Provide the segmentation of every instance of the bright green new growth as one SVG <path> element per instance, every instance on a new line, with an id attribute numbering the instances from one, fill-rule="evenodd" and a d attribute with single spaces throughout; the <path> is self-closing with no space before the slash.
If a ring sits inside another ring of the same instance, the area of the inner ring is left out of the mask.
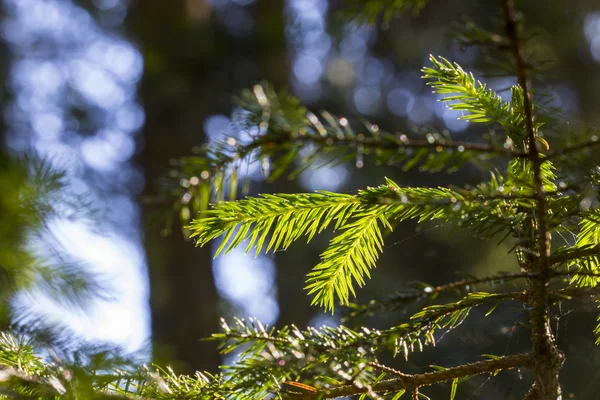
<path id="1" fill-rule="evenodd" d="M 580 228 L 576 243 L 573 247 L 573 250 L 580 251 L 588 254 L 570 262 L 570 266 L 575 267 L 583 271 L 590 273 L 600 272 L 600 255 L 598 251 L 600 244 L 600 210 L 596 209 L 582 213 L 580 224 Z M 593 287 L 597 285 L 598 278 L 584 275 L 578 276 L 573 277 L 573 282 L 579 286 L 588 286 Z"/>
<path id="2" fill-rule="evenodd" d="M 261 198 L 249 198 L 234 202 L 219 202 L 190 225 L 191 235 L 201 246 L 223 235 L 216 256 L 243 244 L 248 252 L 254 247 L 256 252 L 285 250 L 295 241 L 306 235 L 308 241 L 331 225 L 339 233 L 321 255 L 321 261 L 308 276 L 306 289 L 313 298 L 313 303 L 333 312 L 336 301 L 348 306 L 350 296 L 356 296 L 354 285 L 363 287 L 382 250 L 385 230 L 392 230 L 392 223 L 415 218 L 420 222 L 440 220 L 469 228 L 482 236 L 492 236 L 498 233 L 508 235 L 516 222 L 526 220 L 524 210 L 533 208 L 532 200 L 536 190 L 532 177 L 532 164 L 516 149 L 524 146 L 511 146 L 514 158 L 510 163 L 506 173 L 495 172 L 490 182 L 485 182 L 474 189 L 422 188 L 402 188 L 388 179 L 386 185 L 361 191 L 355 196 L 325 192 L 310 194 L 287 194 L 265 195 Z M 443 100 L 453 102 L 449 107 L 467 112 L 463 118 L 472 122 L 498 123 L 511 133 L 523 131 L 523 117 L 516 112 L 519 108 L 503 102 L 499 96 L 457 65 L 431 57 L 434 68 L 424 68 L 424 79 L 436 79 L 430 83 L 436 93 L 446 95 Z M 542 164 L 542 176 L 545 190 L 552 192 L 556 190 L 552 163 L 548 160 Z M 439 153 L 438 148 L 428 148 L 433 158 Z M 513 94 L 521 93 L 519 89 L 513 88 Z M 270 106 L 262 98 L 264 107 Z M 562 194 L 556 198 L 564 201 Z M 445 143 L 439 142 L 440 149 Z"/>
<path id="3" fill-rule="evenodd" d="M 234 202 L 220 202 L 189 227 L 199 244 L 205 244 L 223 234 L 223 239 L 217 253 L 230 250 L 247 241 L 246 252 L 255 246 L 257 255 L 265 246 L 267 251 L 285 249 L 302 236 L 306 236 L 308 241 L 333 223 L 334 230 L 344 230 L 331 241 L 329 248 L 321 255 L 322 260 L 309 275 L 307 290 L 314 295 L 313 303 L 333 311 L 336 298 L 343 304 L 348 304 L 350 294 L 355 295 L 354 283 L 363 287 L 365 276 L 369 278 L 369 270 L 374 267 L 383 245 L 383 229 L 393 230 L 388 220 L 398 221 L 415 218 L 421 221 L 433 219 L 446 219 L 461 208 L 460 204 L 469 197 L 449 189 L 410 188 L 402 189 L 388 179 L 386 185 L 361 191 L 355 196 L 324 192 L 312 194 L 276 195 L 266 195 L 262 198 L 250 198 Z"/>
<path id="4" fill-rule="evenodd" d="M 429 56 L 433 66 L 423 68 L 424 78 L 434 80 L 427 83 L 433 88 L 434 93 L 443 95 L 442 101 L 449 102 L 449 109 L 467 111 L 461 118 L 472 122 L 479 123 L 498 122 L 507 132 L 523 134 L 523 116 L 520 110 L 522 106 L 522 89 L 518 86 L 511 87 L 512 99 L 512 104 L 503 101 L 501 97 L 491 89 L 487 88 L 486 84 L 476 80 L 472 73 L 465 72 L 457 63 L 453 63 L 442 57 Z"/>
<path id="5" fill-rule="evenodd" d="M 266 251 L 286 249 L 296 240 L 303 236 L 310 240 L 333 223 L 334 229 L 344 231 L 335 237 L 321 256 L 322 260 L 309 275 L 307 290 L 314 295 L 313 303 L 333 312 L 336 299 L 347 306 L 350 295 L 355 296 L 354 283 L 362 287 L 382 250 L 384 230 L 392 230 L 391 222 L 416 219 L 420 222 L 439 220 L 456 223 L 482 235 L 494 235 L 524 216 L 518 207 L 531 207 L 530 196 L 534 191 L 524 175 L 517 175 L 516 170 L 524 162 L 517 162 L 511 170 L 515 176 L 501 177 L 494 176 L 492 181 L 470 190 L 454 190 L 447 188 L 401 188 L 390 180 L 380 187 L 363 190 L 354 196 L 325 192 L 312 194 L 266 195 L 262 198 L 249 198 L 235 202 L 220 202 L 191 225 L 192 236 L 202 245 L 222 235 L 223 239 L 217 253 L 230 250 L 244 243 L 248 252 L 254 246 L 257 254 L 266 247 Z"/>

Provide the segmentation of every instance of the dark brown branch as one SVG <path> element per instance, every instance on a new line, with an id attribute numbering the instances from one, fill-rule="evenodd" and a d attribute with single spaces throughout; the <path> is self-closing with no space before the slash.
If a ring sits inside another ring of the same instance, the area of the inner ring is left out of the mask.
<path id="1" fill-rule="evenodd" d="M 549 260 L 550 252 L 550 241 L 546 218 L 546 203 L 545 199 L 546 195 L 541 175 L 541 165 L 543 161 L 538 150 L 536 143 L 536 138 L 537 134 L 534 122 L 530 79 L 527 74 L 527 70 L 525 60 L 525 54 L 519 37 L 516 16 L 516 12 L 513 0 L 502 0 L 502 6 L 506 33 L 512 43 L 513 54 L 516 62 L 518 82 L 523 91 L 523 95 L 525 119 L 528 141 L 528 157 L 533 166 L 534 181 L 536 188 L 535 198 L 536 202 L 536 225 L 538 232 L 537 243 L 541 269 L 549 270 L 550 266 Z"/>
<path id="2" fill-rule="evenodd" d="M 525 278 L 535 278 L 537 275 L 527 272 L 519 273 L 500 273 L 483 277 L 468 278 L 438 286 L 427 286 L 424 290 L 410 292 L 400 293 L 385 300 L 377 302 L 373 301 L 366 305 L 357 307 L 349 316 L 353 317 L 364 314 L 382 307 L 393 307 L 397 304 L 417 302 L 429 298 L 438 294 L 467 287 L 467 286 L 485 283 L 490 283 L 515 280 Z"/>
<path id="3" fill-rule="evenodd" d="M 472 285 L 483 283 L 490 283 L 497 282 L 514 280 L 522 278 L 532 278 L 537 275 L 527 272 L 522 272 L 520 273 L 500 273 L 483 277 L 475 278 L 470 278 L 457 281 L 443 285 L 432 287 L 433 293 L 439 293 L 448 291 Z"/>
<path id="4" fill-rule="evenodd" d="M 398 371 L 393 370 L 393 374 L 397 376 L 396 378 L 382 381 L 368 388 L 358 388 L 352 385 L 348 385 L 326 390 L 320 390 L 313 393 L 301 395 L 292 395 L 288 399 L 301 400 L 329 399 L 366 393 L 370 390 L 377 393 L 388 392 L 397 392 L 401 390 L 414 390 L 420 387 L 433 385 L 439 383 L 450 381 L 459 378 L 486 373 L 493 373 L 499 370 L 506 370 L 524 367 L 529 367 L 532 363 L 532 358 L 530 354 L 521 354 L 517 355 L 507 356 L 492 360 L 488 360 L 459 366 L 446 369 L 446 370 L 414 375 L 404 374 Z M 390 372 L 391 368 L 385 372 Z"/>
<path id="5" fill-rule="evenodd" d="M 573 299 L 578 298 L 580 299 L 600 296 L 600 287 L 568 287 L 550 293 L 550 295 L 558 300 L 566 299 Z"/>
<path id="6" fill-rule="evenodd" d="M 380 302 L 373 302 L 369 304 L 353 310 L 349 317 L 354 317 L 367 313 L 383 306 L 393 307 L 397 304 L 415 302 L 429 298 L 437 294 L 463 288 L 467 286 L 483 283 L 488 283 L 508 281 L 520 279 L 540 279 L 540 274 L 531 272 L 521 272 L 519 273 L 500 273 L 483 277 L 469 278 L 438 286 L 429 286 L 425 289 L 420 291 L 402 293 Z M 600 277 L 600 273 L 580 271 L 575 269 L 564 271 L 553 271 L 551 277 L 557 277 L 573 275 L 584 276 L 595 276 Z M 499 300 L 515 300 L 523 302 L 527 302 L 527 295 L 519 292 L 504 293 L 505 297 Z M 469 307 L 463 305 L 460 309 Z"/>
<path id="7" fill-rule="evenodd" d="M 585 276 L 596 277 L 600 277 L 600 272 L 584 271 L 573 269 L 572 270 L 562 271 L 556 271 L 552 273 L 553 278 L 554 277 L 563 276 L 567 276 L 571 275 L 574 276 Z"/>
<path id="8" fill-rule="evenodd" d="M 531 84 L 525 59 L 525 53 L 518 30 L 515 6 L 513 0 L 501 0 L 505 32 L 511 43 L 516 66 L 516 73 L 518 82 L 523 91 L 523 104 L 528 141 L 528 147 L 529 159 L 532 164 L 534 184 L 536 189 L 535 196 L 536 203 L 534 224 L 538 257 L 534 258 L 531 267 L 532 272 L 538 273 L 541 279 L 530 280 L 528 299 L 532 309 L 530 318 L 533 348 L 532 355 L 534 359 L 533 368 L 536 378 L 530 397 L 548 400 L 555 400 L 560 397 L 561 390 L 558 376 L 564 358 L 556 346 L 549 323 L 549 297 L 547 285 L 552 273 L 550 260 L 551 248 L 551 238 L 547 218 L 547 212 L 546 195 L 543 183 L 541 167 L 544 161 L 540 155 L 537 147 L 536 138 L 537 134 L 534 119 L 532 100 Z"/>
<path id="9" fill-rule="evenodd" d="M 572 261 L 580 259 L 587 259 L 596 256 L 600 256 L 600 245 L 596 245 L 582 249 L 576 249 L 573 251 L 568 251 L 561 254 L 551 257 L 550 261 L 552 265 L 556 265 L 561 264 L 568 261 Z"/>
<path id="10" fill-rule="evenodd" d="M 570 146 L 568 146 L 553 152 L 547 155 L 547 158 L 552 158 L 562 156 L 574 152 L 587 149 L 596 146 L 600 146 L 600 139 L 596 138 L 596 139 Z"/>
<path id="11" fill-rule="evenodd" d="M 411 400 L 418 400 L 419 398 L 419 392 L 418 388 L 414 388 L 411 393 Z"/>
<path id="12" fill-rule="evenodd" d="M 459 42 L 461 46 L 467 47 L 478 46 L 494 48 L 500 50 L 510 50 L 512 45 L 505 40 L 502 36 L 497 34 L 489 33 L 486 38 L 473 39 L 467 40 L 460 40 Z"/>
<path id="13" fill-rule="evenodd" d="M 489 153 L 502 155 L 526 157 L 526 153 L 519 152 L 509 149 L 498 147 L 493 147 L 488 145 L 471 143 L 445 140 L 432 143 L 425 140 L 418 140 L 410 139 L 412 140 L 400 141 L 397 144 L 396 148 L 428 148 L 437 151 L 437 148 L 447 149 L 485 153 Z M 381 143 L 373 140 L 374 147 L 378 147 Z M 383 148 L 386 149 L 385 145 Z"/>
<path id="14" fill-rule="evenodd" d="M 491 302 L 496 302 L 506 300 L 514 300 L 523 302 L 527 302 L 527 295 L 523 292 L 506 292 L 508 293 L 491 294 L 487 297 L 483 298 L 464 298 L 455 303 L 437 305 L 433 305 L 420 311 L 417 315 L 424 320 L 431 321 L 460 310 L 472 308 Z"/>
<path id="15" fill-rule="evenodd" d="M 502 273 L 481 277 L 469 278 L 438 286 L 430 286 L 431 291 L 417 293 L 414 295 L 423 296 L 429 296 L 432 294 L 445 292 L 461 288 L 467 286 L 483 283 L 488 283 L 509 281 L 523 278 L 532 279 L 539 279 L 540 275 L 536 273 L 526 272 L 522 272 L 518 273 Z M 554 277 L 571 275 L 588 276 L 596 276 L 600 277 L 600 272 L 589 272 L 572 269 L 573 270 L 561 271 L 554 271 L 551 276 Z M 576 258 L 582 258 L 600 254 L 600 245 L 593 248 L 594 252 L 591 253 L 586 250 L 584 254 L 583 252 Z"/>
<path id="16" fill-rule="evenodd" d="M 351 139 L 315 136 L 305 136 L 288 134 L 290 135 L 277 138 L 266 136 L 259 137 L 248 144 L 240 146 L 238 153 L 239 157 L 243 157 L 264 146 L 275 146 L 287 143 L 296 142 L 315 143 L 330 146 L 347 146 L 351 144 L 363 146 L 363 148 L 386 150 L 417 149 L 430 149 L 437 152 L 439 148 L 446 149 L 511 156 L 518 157 L 528 157 L 527 153 L 517 151 L 500 147 L 494 147 L 489 145 L 457 141 L 447 140 L 439 140 L 432 143 L 426 140 L 410 139 L 402 140 L 400 134 L 396 135 L 396 141 L 366 137 L 362 139 L 356 138 Z M 329 140 L 334 138 L 333 142 Z"/>

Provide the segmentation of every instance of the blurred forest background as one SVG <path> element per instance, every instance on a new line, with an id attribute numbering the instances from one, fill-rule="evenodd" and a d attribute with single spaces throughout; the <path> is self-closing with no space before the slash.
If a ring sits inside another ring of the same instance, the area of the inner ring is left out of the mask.
<path id="1" fill-rule="evenodd" d="M 84 199 L 91 212 L 54 215 L 38 224 L 44 231 L 31 241 L 25 233 L 5 228 L 19 223 L 2 203 L 0 209 L 1 236 L 22 238 L 29 252 L 58 264 L 75 263 L 99 284 L 72 302 L 60 302 L 42 289 L 39 281 L 35 289 L 2 296 L 15 310 L 4 312 L 4 325 L 17 322 L 27 326 L 39 321 L 65 325 L 85 340 L 112 342 L 127 352 L 140 351 L 142 359 L 173 365 L 178 372 L 213 371 L 225 360 L 216 352 L 214 343 L 198 341 L 219 330 L 219 317 L 254 316 L 266 324 L 305 326 L 340 323 L 341 315 L 326 315 L 311 304 L 303 289 L 306 274 L 316 263 L 329 238 L 321 236 L 308 245 L 295 245 L 288 251 L 255 258 L 239 250 L 213 260 L 211 248 L 197 248 L 183 236 L 175 206 L 161 198 L 161 182 L 178 160 L 223 134 L 242 135 L 235 125 L 233 95 L 265 79 L 277 88 L 288 88 L 313 110 L 326 110 L 349 119 L 365 118 L 392 132 L 411 132 L 425 127 L 449 132 L 453 137 L 475 140 L 481 133 L 441 105 L 419 77 L 429 54 L 442 55 L 469 69 L 492 72 L 494 64 L 477 48 L 462 48 L 451 39 L 451 28 L 465 23 L 464 15 L 491 29 L 498 20 L 497 2 L 469 0 L 430 1 L 417 18 L 406 15 L 375 26 L 362 26 L 337 16 L 345 0 L 2 0 L 0 48 L 2 169 L 0 175 L 1 196 L 7 198 L 13 177 L 4 158 L 36 154 L 65 172 L 66 191 Z M 535 28 L 535 48 L 549 60 L 546 79 L 538 90 L 550 88 L 557 94 L 553 101 L 569 123 L 595 131 L 600 124 L 600 1 L 519 0 L 528 28 Z M 413 223 L 400 225 L 388 240 L 377 270 L 357 301 L 393 293 L 419 280 L 435 285 L 461 276 L 517 269 L 508 244 L 500 246 L 435 224 L 418 231 Z M 408 372 L 422 372 L 430 364 L 451 365 L 477 359 L 483 353 L 503 355 L 528 348 L 524 311 L 515 307 L 504 308 L 485 321 L 482 313 L 466 322 L 461 335 L 447 335 L 436 347 L 396 363 Z M 372 165 L 359 154 L 353 163 L 303 172 L 296 180 L 264 181 L 257 166 L 251 167 L 251 193 L 326 190 L 347 192 L 382 183 L 385 175 L 404 185 L 434 185 L 451 182 L 477 182 L 489 173 L 473 166 L 451 175 L 408 173 L 393 167 Z M 600 352 L 594 344 L 595 305 L 564 305 L 556 314 L 557 334 L 568 360 L 562 372 L 566 396 L 592 400 L 600 388 Z M 480 379 L 469 381 L 475 398 L 506 399 L 526 389 Z M 508 88 L 516 80 L 482 75 L 493 89 Z M 376 326 L 389 325 L 404 318 L 402 314 L 367 322 Z"/>

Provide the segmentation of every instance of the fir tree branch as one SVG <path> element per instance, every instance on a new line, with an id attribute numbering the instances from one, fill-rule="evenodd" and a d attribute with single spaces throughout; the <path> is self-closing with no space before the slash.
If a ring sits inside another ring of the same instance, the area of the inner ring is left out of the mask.
<path id="1" fill-rule="evenodd" d="M 246 252 L 255 246 L 257 254 L 266 246 L 267 251 L 285 249 L 302 236 L 307 236 L 309 240 L 332 224 L 342 232 L 332 240 L 329 247 L 321 255 L 322 260 L 309 275 L 307 288 L 314 297 L 313 302 L 332 311 L 336 297 L 343 304 L 348 304 L 350 295 L 354 296 L 354 283 L 363 287 L 365 276 L 369 278 L 369 270 L 374 267 L 383 245 L 383 230 L 392 228 L 389 221 L 402 221 L 416 218 L 419 222 L 431 220 L 455 221 L 459 226 L 467 227 L 482 235 L 492 236 L 504 228 L 512 226 L 522 215 L 513 213 L 515 204 L 523 205 L 532 201 L 528 198 L 530 190 L 517 176 L 504 179 L 495 178 L 489 186 L 483 185 L 474 190 L 461 191 L 444 188 L 401 188 L 389 179 L 386 185 L 359 191 L 355 196 L 325 192 L 311 194 L 289 194 L 265 195 L 261 198 L 249 198 L 235 202 L 220 202 L 193 222 L 190 229 L 198 244 L 203 245 L 220 236 L 225 235 L 217 253 L 230 250 L 247 240 Z M 496 193 L 498 185 L 510 185 L 514 183 L 520 186 L 513 196 L 497 197 Z"/>
<path id="2" fill-rule="evenodd" d="M 460 118 L 470 122 L 479 123 L 498 123 L 503 127 L 511 140 L 506 142 L 512 146 L 514 152 L 523 155 L 520 144 L 523 140 L 523 130 L 524 122 L 520 110 L 522 98 L 522 89 L 516 86 L 511 88 L 513 99 L 512 103 L 505 102 L 498 94 L 481 82 L 476 80 L 472 73 L 466 73 L 459 64 L 451 62 L 442 57 L 429 56 L 433 67 L 422 68 L 423 78 L 433 80 L 427 83 L 432 87 L 434 92 L 443 96 L 441 101 L 447 102 L 450 109 L 467 112 Z"/>
<path id="3" fill-rule="evenodd" d="M 500 302 L 507 300 L 526 301 L 526 294 L 522 292 L 513 292 L 493 294 L 480 292 L 470 294 L 457 302 L 426 307 L 412 316 L 408 322 L 383 330 L 365 329 L 356 331 L 344 326 L 334 328 L 324 327 L 317 329 L 310 327 L 304 330 L 300 330 L 294 326 L 278 329 L 268 328 L 257 321 L 235 319 L 235 325 L 231 327 L 223 320 L 223 333 L 214 334 L 210 339 L 221 342 L 221 352 L 225 354 L 238 349 L 243 349 L 243 359 L 265 362 L 265 368 L 278 368 L 271 359 L 291 359 L 286 364 L 291 368 L 294 360 L 302 360 L 302 371 L 320 367 L 320 360 L 333 359 L 343 354 L 356 354 L 357 349 L 367 360 L 386 350 L 391 350 L 394 354 L 403 353 L 407 358 L 417 345 L 422 350 L 424 340 L 425 344 L 435 344 L 435 334 L 441 330 L 452 330 L 464 321 L 472 308 L 494 303 L 488 314 L 493 311 Z M 270 349 L 272 357 L 266 360 L 263 353 L 266 348 Z M 241 369 L 237 368 L 230 373 L 239 374 Z"/>
<path id="4" fill-rule="evenodd" d="M 351 318 L 371 313 L 375 311 L 383 312 L 387 310 L 394 310 L 402 306 L 422 300 L 431 299 L 435 298 L 439 294 L 450 291 L 463 289 L 467 286 L 477 285 L 483 283 L 502 283 L 513 280 L 522 279 L 540 279 L 540 275 L 536 273 L 526 272 L 519 273 L 503 273 L 482 277 L 465 279 L 438 286 L 434 286 L 422 284 L 419 291 L 401 293 L 382 301 L 372 301 L 366 305 L 358 305 L 352 304 L 352 311 L 347 318 Z M 583 271 L 575 269 L 564 271 L 554 271 L 551 277 L 561 277 L 565 276 L 582 277 L 600 278 L 600 272 L 595 272 Z M 518 292 L 504 294 L 504 299 L 515 300 L 526 302 L 526 296 Z"/>
<path id="5" fill-rule="evenodd" d="M 528 141 L 528 150 L 529 158 L 533 166 L 533 177 L 536 189 L 535 195 L 537 210 L 537 227 L 539 231 L 538 244 L 538 251 L 540 255 L 542 270 L 549 270 L 550 266 L 548 259 L 550 255 L 549 250 L 549 234 L 546 223 L 545 188 L 542 176 L 542 165 L 543 161 L 537 147 L 537 135 L 534 119 L 530 88 L 530 80 L 527 74 L 527 69 L 524 52 L 518 32 L 515 7 L 513 0 L 502 0 L 502 7 L 506 32 L 512 43 L 512 47 L 515 60 L 517 64 L 516 68 L 519 85 L 523 93 L 523 107 L 525 115 L 525 124 Z"/>
<path id="6" fill-rule="evenodd" d="M 376 311 L 382 312 L 395 310 L 403 306 L 423 300 L 432 299 L 436 298 L 439 294 L 455 290 L 459 290 L 482 283 L 492 284 L 527 278 L 534 279 L 537 275 L 529 272 L 511 273 L 506 272 L 482 277 L 476 277 L 468 278 L 438 286 L 434 286 L 423 283 L 413 285 L 416 288 L 411 291 L 402 292 L 380 301 L 373 300 L 367 304 L 363 305 L 351 304 L 351 311 L 347 318 L 352 318 L 366 314 L 371 315 Z"/>
<path id="7" fill-rule="evenodd" d="M 421 319 L 425 321 L 433 320 L 438 321 L 442 317 L 463 310 L 469 310 L 474 307 L 482 305 L 489 302 L 497 302 L 505 300 L 515 300 L 525 302 L 526 300 L 526 295 L 522 292 L 513 292 L 493 294 L 484 292 L 476 292 L 474 293 L 470 293 L 464 298 L 454 303 L 439 305 L 432 305 L 426 307 L 412 316 L 411 319 Z"/>
<path id="8" fill-rule="evenodd" d="M 477 362 L 449 368 L 444 370 L 421 374 L 410 375 L 397 372 L 398 376 L 397 378 L 382 381 L 371 386 L 370 390 L 377 393 L 387 392 L 392 393 L 408 389 L 412 390 L 421 387 L 449 381 L 459 378 L 481 374 L 488 373 L 492 374 L 500 370 L 508 370 L 517 368 L 530 367 L 532 363 L 532 356 L 529 354 L 519 354 L 517 355 L 507 356 L 496 359 Z M 287 399 L 302 400 L 331 399 L 341 397 L 357 395 L 363 393 L 367 393 L 370 388 L 359 388 L 349 385 L 326 390 L 320 390 L 314 393 L 302 395 L 290 395 Z"/>
<path id="9" fill-rule="evenodd" d="M 301 105 L 298 99 L 284 92 L 276 93 L 267 83 L 242 92 L 238 99 L 241 110 L 234 117 L 239 135 L 225 137 L 198 150 L 198 154 L 172 161 L 175 166 L 160 183 L 162 194 L 156 201 L 163 202 L 169 199 L 180 213 L 184 225 L 189 223 L 193 214 L 207 210 L 213 192 L 215 200 L 220 201 L 227 197 L 231 200 L 236 199 L 240 186 L 242 193 L 247 193 L 249 184 L 248 175 L 239 182 L 250 164 L 259 163 L 268 179 L 274 180 L 286 173 L 291 179 L 309 167 L 315 168 L 356 160 L 357 166 L 362 166 L 362 158 L 371 159 L 377 164 L 402 165 L 404 170 L 417 167 L 421 170 L 433 172 L 444 170 L 451 172 L 470 161 L 485 161 L 493 157 L 527 157 L 526 153 L 508 147 L 486 144 L 457 141 L 435 132 L 421 132 L 425 139 L 412 138 L 402 133 L 389 133 L 373 124 L 365 122 L 355 130 L 346 118 L 338 118 L 325 111 L 319 116 L 309 111 Z"/>
<path id="10" fill-rule="evenodd" d="M 500 147 L 483 144 L 459 141 L 439 137 L 436 132 L 427 132 L 423 135 L 433 138 L 429 140 L 409 139 L 407 135 L 400 133 L 385 137 L 355 136 L 345 136 L 325 134 L 301 136 L 295 131 L 291 131 L 288 136 L 259 136 L 245 144 L 238 144 L 235 159 L 241 159 L 246 157 L 256 150 L 264 148 L 275 147 L 290 143 L 297 143 L 304 146 L 313 144 L 322 147 L 354 147 L 361 146 L 368 149 L 379 150 L 395 150 L 393 151 L 427 149 L 433 152 L 438 152 L 446 150 L 469 151 L 477 153 L 486 153 L 509 156 L 526 157 L 527 153 Z M 224 167 L 224 159 L 218 167 Z M 232 162 L 234 158 L 225 161 Z M 310 128 L 306 126 L 301 128 Z"/>
<path id="11" fill-rule="evenodd" d="M 0 366 L 0 394 L 12 398 L 17 398 L 21 399 L 28 398 L 32 399 L 39 398 L 53 398 L 61 394 L 57 387 L 50 384 L 47 380 L 42 377 L 30 375 L 23 371 L 9 366 Z"/>
<path id="12" fill-rule="evenodd" d="M 306 289 L 309 295 L 315 294 L 311 304 L 316 304 L 333 312 L 337 297 L 343 305 L 348 303 L 349 295 L 356 296 L 352 280 L 361 288 L 365 283 L 364 276 L 370 277 L 369 270 L 375 267 L 378 256 L 383 249 L 383 237 L 381 232 L 380 225 L 391 227 L 385 215 L 387 210 L 385 206 L 381 206 L 366 215 L 362 216 L 352 223 L 344 226 L 345 231 L 332 240 L 328 248 L 321 255 L 322 260 L 308 276 Z"/>
<path id="13" fill-rule="evenodd" d="M 226 252 L 239 245 L 248 238 L 247 252 L 255 245 L 257 255 L 266 244 L 266 251 L 284 249 L 304 234 L 310 241 L 314 235 L 324 230 L 334 221 L 337 229 L 355 213 L 365 212 L 372 204 L 364 202 L 357 196 L 338 194 L 330 192 L 319 192 L 312 194 L 287 194 L 265 195 L 261 198 L 249 198 L 235 202 L 220 202 L 212 209 L 205 212 L 204 216 L 191 223 L 192 236 L 201 246 L 220 236 L 225 235 L 217 252 L 217 256 L 222 250 Z M 271 234 L 270 242 L 266 239 Z"/>
<path id="14" fill-rule="evenodd" d="M 596 258 L 600 257 L 600 244 L 595 245 L 590 245 L 583 247 L 572 247 L 566 248 L 556 253 L 551 257 L 550 261 L 553 266 L 562 264 L 566 262 L 575 262 L 579 260 L 589 262 L 593 262 Z M 577 274 L 574 271 L 573 274 Z"/>
<path id="15" fill-rule="evenodd" d="M 502 11 L 506 35 L 510 40 L 515 61 L 517 79 L 522 92 L 523 109 L 528 143 L 529 160 L 532 164 L 535 187 L 536 212 L 535 216 L 536 244 L 538 255 L 532 266 L 532 271 L 539 273 L 542 279 L 530 280 L 529 301 L 532 307 L 530 320 L 533 346 L 532 355 L 534 360 L 533 369 L 537 379 L 532 386 L 532 392 L 541 399 L 558 399 L 561 391 L 558 376 L 564 358 L 556 346 L 549 324 L 549 298 L 547 283 L 552 273 L 550 260 L 551 246 L 551 239 L 547 217 L 546 192 L 543 180 L 542 166 L 544 162 L 537 148 L 537 128 L 534 119 L 530 79 L 528 75 L 528 67 L 525 60 L 525 52 L 521 42 L 515 7 L 513 0 L 501 0 Z"/>
<path id="16" fill-rule="evenodd" d="M 570 153 L 585 150 L 592 148 L 596 146 L 600 146 L 600 140 L 595 136 L 591 140 L 573 145 L 564 147 L 560 149 L 554 151 L 548 154 L 547 157 L 549 159 L 561 157 Z"/>
<path id="17" fill-rule="evenodd" d="M 434 287 L 433 288 L 433 293 L 439 293 L 474 285 L 482 283 L 501 283 L 522 278 L 533 278 L 537 275 L 526 272 L 516 273 L 511 273 L 507 272 L 505 273 L 500 273 L 477 278 L 469 278 Z"/>
<path id="18" fill-rule="evenodd" d="M 477 25 L 474 21 L 469 18 L 465 17 L 462 23 L 457 26 L 455 39 L 460 45 L 465 47 L 476 46 L 482 46 L 502 50 L 510 50 L 511 46 L 510 42 L 506 38 L 499 34 L 492 32 L 486 30 Z"/>
<path id="19" fill-rule="evenodd" d="M 588 273 L 597 273 L 600 269 L 600 209 L 596 209 L 580 213 L 581 219 L 579 225 L 580 228 L 577 237 L 576 243 L 572 246 L 560 249 L 551 257 L 551 261 L 559 264 L 563 262 L 567 262 L 569 267 L 574 268 L 581 272 L 589 274 L 574 273 L 572 282 L 578 286 L 597 286 L 598 280 Z"/>
<path id="20" fill-rule="evenodd" d="M 600 296 L 600 286 L 594 287 L 569 287 L 554 291 L 550 292 L 550 296 L 554 297 L 555 299 L 560 300 L 576 298 L 584 298 L 595 297 Z M 598 273 L 593 276 L 598 276 Z"/>
<path id="21" fill-rule="evenodd" d="M 571 276 L 581 276 L 596 277 L 600 277 L 600 271 L 581 271 L 578 269 L 570 269 L 572 270 L 562 271 L 554 271 L 552 275 L 552 277 Z"/>

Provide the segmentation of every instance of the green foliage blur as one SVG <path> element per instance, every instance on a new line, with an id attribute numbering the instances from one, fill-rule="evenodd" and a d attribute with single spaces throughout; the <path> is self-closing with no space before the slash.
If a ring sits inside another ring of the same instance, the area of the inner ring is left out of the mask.
<path id="1" fill-rule="evenodd" d="M 92 293 L 96 293 L 101 287 L 80 264 L 66 256 L 60 246 L 52 237 L 47 228 L 54 218 L 70 218 L 76 215 L 90 215 L 91 209 L 85 198 L 71 194 L 65 190 L 65 174 L 51 164 L 33 156 L 19 158 L 0 153 L 0 230 L 0 325 L 5 328 L 27 316 L 14 313 L 14 297 L 21 293 L 40 291 L 66 304 L 82 306 Z"/>

